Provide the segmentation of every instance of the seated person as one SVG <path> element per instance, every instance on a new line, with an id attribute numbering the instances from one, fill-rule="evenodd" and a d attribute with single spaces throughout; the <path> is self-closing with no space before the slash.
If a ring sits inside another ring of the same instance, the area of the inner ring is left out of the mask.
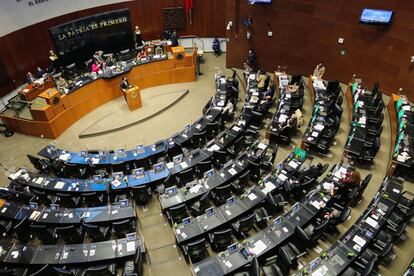
<path id="1" fill-rule="evenodd" d="M 67 90 L 68 84 L 65 79 L 61 76 L 60 76 L 56 82 L 57 90 L 61 92 L 66 92 Z"/>
<path id="2" fill-rule="evenodd" d="M 320 62 L 315 68 L 313 75 L 316 78 L 323 78 L 323 76 L 325 72 L 325 67 L 323 63 L 324 62 Z"/>
<path id="3" fill-rule="evenodd" d="M 96 51 L 93 56 L 93 61 L 95 62 L 99 62 L 97 63 L 101 64 L 103 63 L 103 59 L 102 57 L 103 51 Z"/>
<path id="4" fill-rule="evenodd" d="M 223 115 L 223 117 L 225 117 L 229 115 L 233 114 L 234 110 L 234 106 L 231 100 L 229 100 L 224 108 L 222 113 Z"/>
<path id="5" fill-rule="evenodd" d="M 264 100 L 260 102 L 258 106 L 257 107 L 257 111 L 260 112 L 267 112 L 267 111 L 272 103 L 272 100 L 270 96 L 266 96 Z"/>
<path id="6" fill-rule="evenodd" d="M 99 74 L 101 71 L 101 64 L 96 60 L 92 65 L 92 73 Z"/>
<path id="7" fill-rule="evenodd" d="M 361 176 L 359 172 L 357 171 L 350 171 L 352 172 L 347 172 L 344 178 L 340 180 L 342 184 L 342 185 L 335 187 L 331 188 L 330 191 L 331 196 L 335 198 L 342 198 L 347 196 L 349 191 L 355 188 L 360 186 L 361 182 Z"/>
<path id="8" fill-rule="evenodd" d="M 297 124 L 297 119 L 295 114 L 294 113 L 288 121 L 287 119 L 287 122 L 285 126 L 284 126 L 282 130 L 286 128 L 296 126 Z"/>
<path id="9" fill-rule="evenodd" d="M 32 73 L 30 72 L 28 72 L 26 78 L 26 82 L 29 84 L 33 83 L 35 80 L 35 79 Z"/>
<path id="10" fill-rule="evenodd" d="M 285 191 L 288 192 L 292 191 L 301 186 L 299 181 L 292 178 L 287 178 L 283 183 Z"/>
<path id="11" fill-rule="evenodd" d="M 44 73 L 45 74 L 44 70 L 43 70 L 39 67 L 37 67 L 36 70 L 35 77 L 38 79 L 43 78 Z"/>
<path id="12" fill-rule="evenodd" d="M 160 56 L 164 54 L 164 52 L 161 46 L 159 45 L 155 48 L 154 53 L 155 51 L 155 55 L 159 55 Z"/>
<path id="13" fill-rule="evenodd" d="M 340 211 L 337 210 L 333 208 L 326 208 L 326 211 L 324 215 L 324 218 L 329 220 L 331 219 L 335 219 L 337 218 L 341 215 Z"/>
<path id="14" fill-rule="evenodd" d="M 264 91 L 262 90 L 266 89 L 265 84 L 266 86 L 266 81 L 267 77 L 266 72 L 262 71 L 261 70 L 257 78 L 257 82 L 258 84 L 257 83 L 258 89 Z"/>
<path id="15" fill-rule="evenodd" d="M 114 66 L 116 61 L 115 60 L 113 56 L 114 55 L 110 55 L 106 58 L 105 62 L 105 66 L 112 67 L 110 66 Z"/>
<path id="16" fill-rule="evenodd" d="M 305 177 L 312 178 L 318 177 L 323 167 L 324 166 L 320 163 L 316 164 L 318 165 L 313 165 L 303 170 L 301 170 L 299 171 L 299 175 L 298 177 L 300 181 L 305 181 Z"/>
<path id="17" fill-rule="evenodd" d="M 139 51 L 137 55 L 137 59 L 138 61 L 143 59 L 147 59 L 148 57 L 144 50 L 140 50 L 142 51 Z"/>

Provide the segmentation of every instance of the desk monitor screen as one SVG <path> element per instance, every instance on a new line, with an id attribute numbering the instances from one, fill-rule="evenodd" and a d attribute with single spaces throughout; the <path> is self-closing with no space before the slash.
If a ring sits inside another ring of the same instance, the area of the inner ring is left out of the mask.
<path id="1" fill-rule="evenodd" d="M 122 172 L 116 172 L 112 173 L 113 178 L 117 180 L 122 180 L 124 176 L 124 173 Z"/>
<path id="2" fill-rule="evenodd" d="M 37 208 L 39 207 L 37 202 L 29 202 L 30 209 L 35 210 L 39 209 Z"/>
<path id="3" fill-rule="evenodd" d="M 100 157 L 104 157 L 105 155 L 105 151 L 101 150 L 98 152 L 99 156 Z"/>
<path id="4" fill-rule="evenodd" d="M 173 157 L 173 163 L 176 164 L 180 164 L 182 162 L 183 158 L 183 154 L 179 154 L 179 155 Z"/>
<path id="5" fill-rule="evenodd" d="M 86 157 L 87 155 L 87 151 L 84 151 L 84 150 L 80 152 L 81 157 Z"/>
<path id="6" fill-rule="evenodd" d="M 368 239 L 371 239 L 373 236 L 373 232 L 369 230 L 366 230 L 365 235 Z"/>
<path id="7" fill-rule="evenodd" d="M 191 222 L 191 218 L 189 217 L 185 218 L 182 220 L 182 223 L 184 226 L 190 224 Z"/>
<path id="8" fill-rule="evenodd" d="M 177 188 L 175 187 L 170 187 L 166 189 L 165 188 L 165 193 L 169 195 L 175 194 L 177 192 Z"/>
<path id="9" fill-rule="evenodd" d="M 273 220 L 273 226 L 277 226 L 281 224 L 282 222 L 282 217 L 280 216 L 276 218 Z"/>
<path id="10" fill-rule="evenodd" d="M 93 178 L 94 182 L 98 183 L 102 181 L 102 176 L 100 175 L 94 175 Z"/>
<path id="11" fill-rule="evenodd" d="M 136 239 L 136 233 L 134 232 L 132 233 L 126 234 L 127 241 L 135 241 Z"/>
<path id="12" fill-rule="evenodd" d="M 129 199 L 122 199 L 124 200 L 120 200 L 119 203 L 121 206 L 128 206 L 129 201 L 127 200 Z"/>
<path id="13" fill-rule="evenodd" d="M 236 243 L 229 245 L 227 249 L 228 249 L 228 253 L 232 254 L 233 253 L 236 251 L 237 251 L 238 247 L 238 244 Z"/>
<path id="14" fill-rule="evenodd" d="M 213 207 L 209 207 L 211 208 L 206 209 L 206 214 L 208 217 L 214 214 L 215 212 L 215 208 Z"/>
<path id="15" fill-rule="evenodd" d="M 58 211 L 60 207 L 60 205 L 58 204 L 50 204 L 50 210 L 53 211 Z"/>
<path id="16" fill-rule="evenodd" d="M 144 174 L 144 168 L 142 167 L 140 168 L 134 169 L 132 172 L 134 176 L 138 177 L 136 178 L 143 176 Z"/>
<path id="17" fill-rule="evenodd" d="M 121 148 L 117 150 L 118 155 L 123 156 L 125 153 L 125 149 L 123 148 Z"/>
<path id="18" fill-rule="evenodd" d="M 295 203 L 292 207 L 292 212 L 296 212 L 300 207 L 299 202 Z"/>
<path id="19" fill-rule="evenodd" d="M 235 200 L 236 199 L 232 196 L 233 197 L 229 197 L 226 201 L 227 205 L 230 206 L 233 204 L 234 204 Z"/>
<path id="20" fill-rule="evenodd" d="M 310 264 L 309 267 L 311 271 L 315 269 L 319 264 L 320 263 L 320 259 L 318 258 L 314 259 Z"/>
<path id="21" fill-rule="evenodd" d="M 144 146 L 141 144 L 136 146 L 136 151 L 139 153 L 141 153 L 145 151 Z"/>
<path id="22" fill-rule="evenodd" d="M 210 170 L 209 170 L 205 172 L 204 173 L 204 179 L 208 179 L 208 178 L 213 176 L 214 174 L 214 170 L 212 169 Z"/>
<path id="23" fill-rule="evenodd" d="M 387 10 L 362 9 L 362 15 L 361 13 L 360 21 L 361 23 L 372 24 L 390 24 L 393 15 L 393 11 Z"/>
<path id="24" fill-rule="evenodd" d="M 154 165 L 154 172 L 157 173 L 163 171 L 164 167 L 164 163 L 158 163 Z"/>

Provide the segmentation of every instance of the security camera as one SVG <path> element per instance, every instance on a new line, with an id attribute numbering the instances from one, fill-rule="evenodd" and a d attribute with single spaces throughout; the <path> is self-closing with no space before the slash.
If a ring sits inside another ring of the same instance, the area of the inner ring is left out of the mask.
<path id="1" fill-rule="evenodd" d="M 233 25 L 233 22 L 231 21 L 229 21 L 226 28 L 229 32 L 230 31 Z"/>

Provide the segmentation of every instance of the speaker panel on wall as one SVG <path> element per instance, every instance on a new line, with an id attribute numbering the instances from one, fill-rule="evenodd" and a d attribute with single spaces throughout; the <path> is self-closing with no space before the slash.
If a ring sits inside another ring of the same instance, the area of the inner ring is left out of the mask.
<path id="1" fill-rule="evenodd" d="M 169 7 L 167 8 L 163 8 L 164 29 L 166 30 L 183 29 L 185 28 L 185 20 L 186 16 L 184 7 Z"/>

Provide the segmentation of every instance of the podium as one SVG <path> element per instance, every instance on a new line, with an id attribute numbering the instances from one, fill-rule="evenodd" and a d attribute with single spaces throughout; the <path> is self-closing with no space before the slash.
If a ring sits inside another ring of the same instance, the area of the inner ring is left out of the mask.
<path id="1" fill-rule="evenodd" d="M 134 86 L 130 88 L 125 92 L 125 98 L 129 108 L 132 111 L 136 109 L 141 107 L 142 105 L 139 87 L 135 86 Z"/>

